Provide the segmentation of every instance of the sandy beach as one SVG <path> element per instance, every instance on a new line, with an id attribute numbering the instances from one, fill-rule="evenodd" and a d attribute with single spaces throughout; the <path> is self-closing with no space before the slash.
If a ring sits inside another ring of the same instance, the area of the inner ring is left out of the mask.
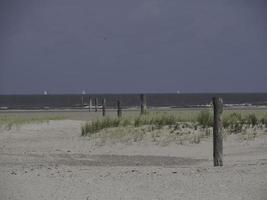
<path id="1" fill-rule="evenodd" d="M 267 0 L 183 0 L 137 0 L 110 1 L 106 0 L 0 0 L 0 200 L 267 200 Z"/>
<path id="2" fill-rule="evenodd" d="M 165 147 L 144 141 L 128 144 L 121 143 L 98 146 L 87 137 L 80 137 L 80 130 L 82 121 L 72 120 L 60 120 L 39 124 L 27 124 L 20 127 L 14 127 L 10 130 L 1 129 L 0 134 L 0 200 L 10 199 L 15 200 L 75 199 L 77 200 L 110 199 L 216 199 L 220 200 L 229 199 L 265 200 L 267 195 L 267 138 L 263 136 L 248 141 L 240 140 L 237 135 L 228 136 L 224 142 L 224 166 L 214 168 L 212 158 L 212 137 L 204 139 L 198 144 L 186 144 L 182 145 L 170 144 Z"/>

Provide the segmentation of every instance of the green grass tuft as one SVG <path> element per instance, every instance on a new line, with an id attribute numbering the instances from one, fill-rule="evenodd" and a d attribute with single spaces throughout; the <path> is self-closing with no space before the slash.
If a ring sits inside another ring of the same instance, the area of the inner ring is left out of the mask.
<path id="1" fill-rule="evenodd" d="M 266 126 L 267 128 L 267 114 L 265 114 L 260 120 L 260 122 L 261 124 Z"/>
<path id="2" fill-rule="evenodd" d="M 202 110 L 197 117 L 197 122 L 204 128 L 211 127 L 213 123 L 213 116 L 211 111 L 207 109 L 203 110 Z"/>

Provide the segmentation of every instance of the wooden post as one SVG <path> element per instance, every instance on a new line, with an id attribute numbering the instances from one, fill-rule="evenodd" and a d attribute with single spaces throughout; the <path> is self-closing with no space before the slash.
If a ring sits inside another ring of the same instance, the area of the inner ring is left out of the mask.
<path id="1" fill-rule="evenodd" d="M 89 101 L 89 112 L 91 112 L 92 106 L 92 98 L 90 96 Z"/>
<path id="2" fill-rule="evenodd" d="M 141 105 L 141 113 L 142 115 L 146 113 L 146 96 L 143 94 L 140 95 Z"/>
<path id="3" fill-rule="evenodd" d="M 82 108 L 84 105 L 84 96 L 82 95 L 81 100 Z"/>
<path id="4" fill-rule="evenodd" d="M 120 100 L 117 100 L 117 116 L 120 118 L 122 116 L 122 112 Z"/>
<path id="5" fill-rule="evenodd" d="M 105 117 L 106 115 L 106 99 L 104 99 L 106 98 L 102 99 L 102 116 Z"/>
<path id="6" fill-rule="evenodd" d="M 212 99 L 214 111 L 213 138 L 213 154 L 214 166 L 223 166 L 223 123 L 222 119 L 223 107 L 223 101 L 221 98 L 217 97 L 213 97 Z"/>
<path id="7" fill-rule="evenodd" d="M 96 98 L 94 99 L 95 105 L 95 112 L 99 111 L 98 110 L 98 99 Z"/>

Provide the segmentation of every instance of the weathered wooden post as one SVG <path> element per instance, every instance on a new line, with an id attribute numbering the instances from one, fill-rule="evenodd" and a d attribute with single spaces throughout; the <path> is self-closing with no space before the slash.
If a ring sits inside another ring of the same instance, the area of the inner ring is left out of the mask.
<path id="1" fill-rule="evenodd" d="M 81 100 L 81 104 L 83 108 L 84 105 L 84 96 L 82 95 Z"/>
<path id="2" fill-rule="evenodd" d="M 104 99 L 106 98 L 102 99 L 102 116 L 105 117 L 106 115 L 106 99 Z"/>
<path id="3" fill-rule="evenodd" d="M 99 111 L 98 110 L 98 99 L 96 98 L 94 99 L 95 105 L 95 112 Z"/>
<path id="4" fill-rule="evenodd" d="M 120 118 L 122 116 L 122 112 L 120 100 L 117 100 L 117 116 Z"/>
<path id="5" fill-rule="evenodd" d="M 142 115 L 146 113 L 146 96 L 143 94 L 140 95 L 141 105 L 141 113 Z"/>
<path id="6" fill-rule="evenodd" d="M 89 112 L 91 112 L 92 106 L 92 98 L 90 96 L 89 101 Z"/>
<path id="7" fill-rule="evenodd" d="M 213 154 L 214 166 L 223 166 L 223 123 L 222 119 L 223 107 L 223 101 L 221 98 L 217 97 L 213 97 L 212 99 L 214 112 L 213 137 Z"/>

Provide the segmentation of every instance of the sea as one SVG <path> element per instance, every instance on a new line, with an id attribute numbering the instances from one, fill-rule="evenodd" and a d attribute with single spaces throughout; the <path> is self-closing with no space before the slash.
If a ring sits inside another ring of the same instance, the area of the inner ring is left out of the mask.
<path id="1" fill-rule="evenodd" d="M 91 99 L 93 105 L 101 105 L 103 99 L 107 100 L 106 101 L 107 108 L 115 108 L 119 99 L 122 107 L 127 108 L 136 107 L 140 105 L 140 94 L 49 94 L 38 95 L 0 95 L 0 109 L 4 110 L 5 109 L 72 109 L 88 107 Z M 175 93 L 171 94 L 145 94 L 147 105 L 149 107 L 175 107 L 180 108 L 203 107 L 210 106 L 213 97 L 217 96 L 222 98 L 225 105 L 228 106 L 267 106 L 267 93 L 196 93 L 192 94 L 186 93 Z"/>

